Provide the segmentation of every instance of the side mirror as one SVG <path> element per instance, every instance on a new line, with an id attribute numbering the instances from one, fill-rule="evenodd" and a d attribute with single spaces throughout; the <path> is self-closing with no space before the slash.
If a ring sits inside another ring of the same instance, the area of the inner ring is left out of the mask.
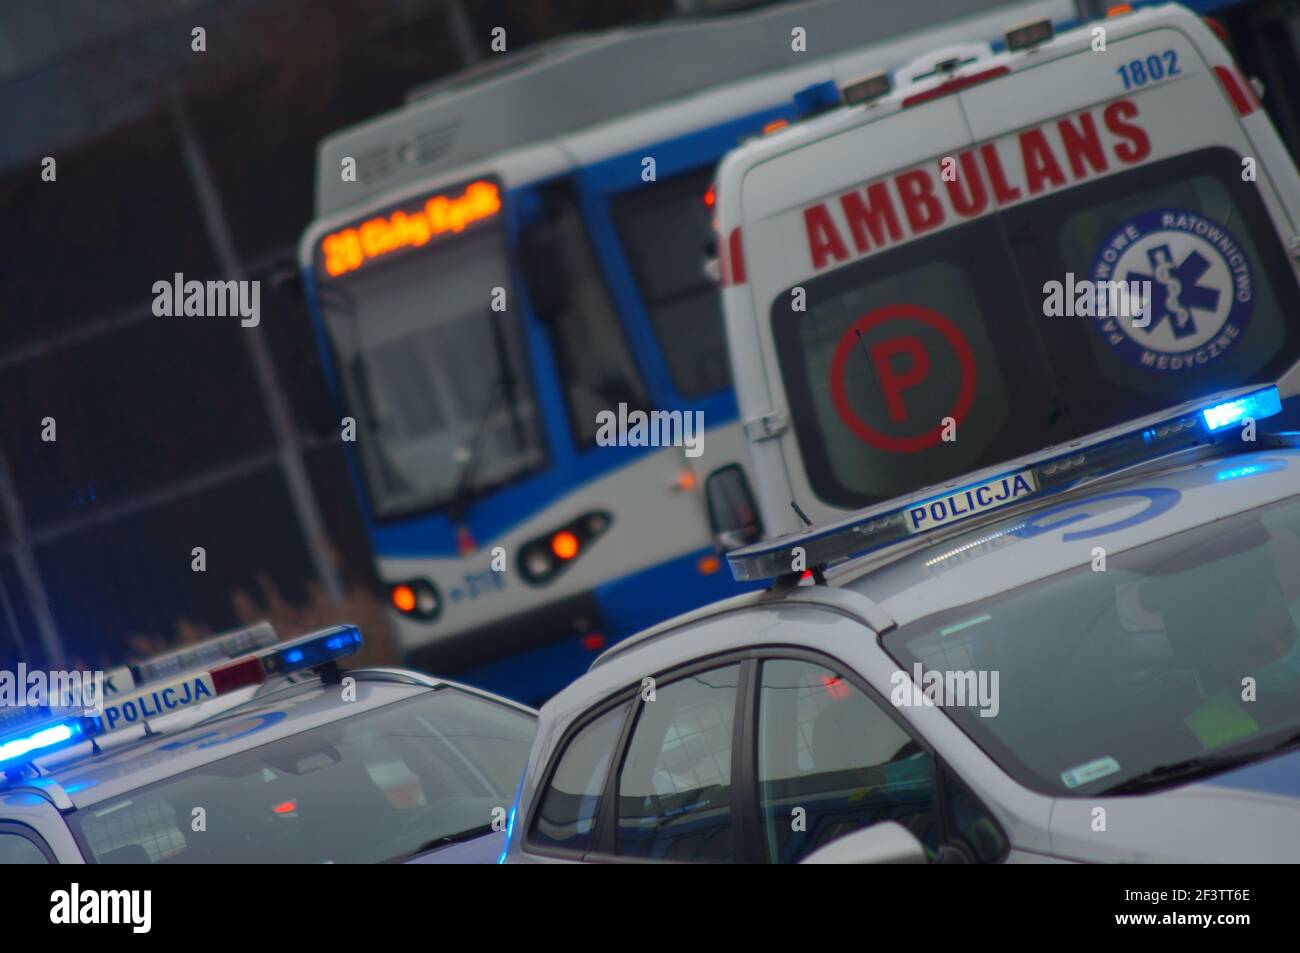
<path id="1" fill-rule="evenodd" d="M 800 862 L 806 864 L 923 864 L 927 862 L 924 845 L 906 828 L 894 821 L 879 823 L 843 836 L 812 852 Z"/>
<path id="2" fill-rule="evenodd" d="M 762 538 L 763 530 L 757 507 L 744 472 L 738 464 L 730 464 L 712 472 L 706 480 L 705 493 L 709 518 L 715 544 L 720 551 L 727 552 L 756 542 Z"/>

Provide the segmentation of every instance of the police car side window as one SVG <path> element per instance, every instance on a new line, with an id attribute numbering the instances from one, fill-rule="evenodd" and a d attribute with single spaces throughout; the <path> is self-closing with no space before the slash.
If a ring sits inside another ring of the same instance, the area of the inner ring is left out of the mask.
<path id="1" fill-rule="evenodd" d="M 733 732 L 740 666 L 736 664 L 693 674 L 657 688 L 652 699 L 643 700 L 618 780 L 617 853 L 624 856 L 671 861 L 723 861 L 733 857 L 731 796 Z"/>
<path id="2" fill-rule="evenodd" d="M 601 716 L 577 733 L 563 751 L 543 795 L 529 840 L 532 845 L 578 851 L 590 850 L 611 754 L 616 744 L 626 711 L 625 704 Z"/>
<path id="3" fill-rule="evenodd" d="M 992 863 L 1006 853 L 1008 844 L 996 822 L 977 800 L 948 773 L 945 779 L 945 796 L 951 840 L 965 848 L 971 858 L 980 863 Z"/>
<path id="4" fill-rule="evenodd" d="M 804 660 L 771 660 L 763 663 L 760 678 L 758 728 L 758 782 L 765 851 L 770 862 L 792 863 L 845 834 L 885 821 L 896 821 L 909 829 L 933 854 L 940 845 L 941 827 L 937 812 L 933 761 L 879 705 L 833 670 Z"/>
<path id="5" fill-rule="evenodd" d="M 0 865 L 19 864 L 49 864 L 50 861 L 42 850 L 29 838 L 20 834 L 7 831 L 0 831 Z"/>

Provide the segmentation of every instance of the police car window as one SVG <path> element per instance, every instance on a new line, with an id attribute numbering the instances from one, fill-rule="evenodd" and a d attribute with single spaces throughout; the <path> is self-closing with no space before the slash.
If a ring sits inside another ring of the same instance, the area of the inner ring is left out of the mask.
<path id="1" fill-rule="evenodd" d="M 617 853 L 624 856 L 671 861 L 723 861 L 733 857 L 731 803 L 733 728 L 740 666 L 733 665 L 696 674 L 656 688 L 655 700 L 642 702 L 618 781 Z"/>
<path id="2" fill-rule="evenodd" d="M 846 681 L 841 674 L 809 662 L 792 660 L 763 662 L 759 702 L 758 774 L 765 849 L 770 862 L 792 863 L 841 836 L 876 823 L 893 820 L 905 826 L 933 852 L 939 847 L 940 832 L 936 811 L 933 761 L 876 703 Z"/>
<path id="3" fill-rule="evenodd" d="M 950 833 L 948 843 L 961 846 L 971 860 L 983 863 L 995 862 L 1005 854 L 1009 845 L 1004 835 L 991 815 L 961 784 L 949 774 L 945 778 L 944 792 Z"/>
<path id="4" fill-rule="evenodd" d="M 818 498 L 847 508 L 864 505 L 1055 442 L 1059 425 L 1034 320 L 1012 275 L 1015 270 L 996 225 L 988 220 L 972 222 L 843 267 L 777 295 L 772 306 L 772 323 L 780 364 L 806 470 Z"/>
<path id="5" fill-rule="evenodd" d="M 6 832 L 0 832 L 0 865 L 21 864 L 47 864 L 51 862 L 37 845 L 26 837 L 18 834 Z"/>
<path id="6" fill-rule="evenodd" d="M 490 831 L 495 809 L 509 803 L 527 758 L 535 728 L 534 718 L 514 709 L 449 688 L 430 692 L 272 741 L 76 812 L 68 820 L 89 856 L 102 863 L 376 862 L 400 858 Z"/>
<path id="7" fill-rule="evenodd" d="M 688 399 L 699 398 L 730 387 L 730 375 L 721 309 L 716 284 L 703 270 L 707 247 L 713 239 L 708 210 L 703 201 L 714 173 L 711 168 L 657 182 L 619 195 L 612 202 L 612 217 L 628 258 L 643 301 L 678 392 Z"/>
<path id="8" fill-rule="evenodd" d="M 885 636 L 882 644 L 905 672 L 918 664 L 953 687 L 942 709 L 982 748 L 1021 783 L 1046 794 L 1092 796 L 1127 783 L 1159 782 L 1157 767 L 1218 756 L 1268 757 L 1300 732 L 1300 504 L 1290 501 L 1248 511 L 1126 551 L 1109 553 L 1103 573 L 1090 564 L 912 624 Z M 1205 468 L 1205 479 L 1242 480 L 1244 494 L 1258 470 L 1237 471 L 1227 464 Z M 985 539 L 1018 532 L 1011 522 L 978 530 Z"/>
<path id="9" fill-rule="evenodd" d="M 541 799 L 530 839 L 530 844 L 578 851 L 591 849 L 595 823 L 599 814 L 610 758 L 627 711 L 625 705 L 606 713 L 578 732 L 565 749 Z"/>
<path id="10" fill-rule="evenodd" d="M 1242 181 L 1241 159 L 1229 149 L 1204 150 L 1112 176 L 1001 213 L 1010 243 L 1025 276 L 1025 286 L 1042 302 L 1045 342 L 1074 432 L 1089 432 L 1171 404 L 1250 382 L 1275 380 L 1289 367 L 1300 344 L 1300 303 L 1294 274 L 1255 183 Z M 1150 302 L 1149 317 L 1133 300 Z"/>

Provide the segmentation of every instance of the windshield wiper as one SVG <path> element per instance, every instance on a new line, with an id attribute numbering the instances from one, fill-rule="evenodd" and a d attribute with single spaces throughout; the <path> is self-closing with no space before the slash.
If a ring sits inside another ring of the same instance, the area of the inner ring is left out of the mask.
<path id="1" fill-rule="evenodd" d="M 491 823 L 453 834 L 439 836 L 428 841 L 408 852 L 391 859 L 389 863 L 399 863 L 419 855 L 443 846 L 470 841 L 490 833 L 493 831 Z"/>
<path id="2" fill-rule="evenodd" d="M 1106 794 L 1138 793 L 1171 786 L 1214 774 L 1255 761 L 1262 760 L 1278 752 L 1300 745 L 1300 731 L 1282 739 L 1275 744 L 1263 748 L 1255 747 L 1246 751 L 1214 756 L 1200 756 L 1171 764 L 1158 766 L 1100 793 Z"/>
<path id="3" fill-rule="evenodd" d="M 1253 750 L 1232 755 L 1200 756 L 1166 765 L 1161 765 L 1101 792 L 1106 795 L 1144 792 L 1172 786 L 1212 775 L 1259 759 L 1269 751 Z"/>

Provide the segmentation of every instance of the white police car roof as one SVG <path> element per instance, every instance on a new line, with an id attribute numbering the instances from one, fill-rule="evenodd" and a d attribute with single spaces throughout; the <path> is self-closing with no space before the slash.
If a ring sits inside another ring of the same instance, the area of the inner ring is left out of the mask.
<path id="1" fill-rule="evenodd" d="M 1131 475 L 1091 484 L 1081 491 L 1043 501 L 994 522 L 987 522 L 884 560 L 868 556 L 847 565 L 832 579 L 871 599 L 898 625 L 1091 563 L 1099 546 L 1109 559 L 1118 553 L 1260 506 L 1300 494 L 1300 452 L 1294 439 L 1259 437 L 1256 451 L 1237 453 L 1184 451 Z"/>

